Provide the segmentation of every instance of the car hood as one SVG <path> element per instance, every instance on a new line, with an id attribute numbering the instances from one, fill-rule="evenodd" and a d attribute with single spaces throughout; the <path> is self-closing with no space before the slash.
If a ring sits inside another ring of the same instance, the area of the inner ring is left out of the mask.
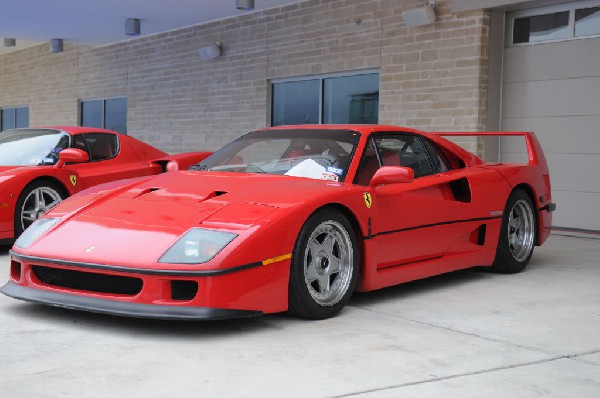
<path id="1" fill-rule="evenodd" d="M 48 216 L 64 215 L 66 219 L 28 249 L 26 254 L 73 261 L 133 266 L 142 266 L 152 264 L 190 228 L 226 229 L 241 234 L 249 233 L 277 209 L 291 207 L 302 203 L 305 197 L 331 190 L 345 189 L 344 184 L 294 177 L 250 174 L 184 171 L 167 173 L 132 183 L 104 194 L 99 194 L 90 203 L 88 195 L 77 195 L 56 207 Z"/>

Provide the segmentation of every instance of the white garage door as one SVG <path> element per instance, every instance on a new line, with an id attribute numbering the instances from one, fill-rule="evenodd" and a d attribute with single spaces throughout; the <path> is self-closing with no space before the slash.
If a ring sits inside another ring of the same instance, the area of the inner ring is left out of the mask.
<path id="1" fill-rule="evenodd" d="M 590 8 L 590 2 L 585 2 L 586 12 L 576 15 L 577 6 L 568 9 L 567 31 L 560 33 L 560 16 L 554 15 L 552 21 L 548 21 L 548 14 L 537 20 L 529 14 L 517 14 L 508 19 L 507 28 L 513 29 L 508 35 L 509 45 L 504 51 L 502 131 L 519 130 L 534 131 L 540 140 L 549 164 L 553 191 L 553 200 L 558 207 L 553 220 L 554 226 L 600 231 L 600 99 L 600 38 L 597 34 L 578 38 L 560 37 L 560 34 L 576 36 L 576 23 L 583 20 L 581 15 L 587 16 L 588 27 L 591 16 L 596 20 L 600 34 L 600 7 Z M 500 156 L 502 161 L 509 161 L 521 158 L 523 147 L 512 141 L 504 140 L 501 144 Z M 529 35 L 514 31 L 513 22 L 518 23 L 520 18 L 526 19 L 517 29 L 530 30 Z M 555 38 L 567 40 L 548 42 L 548 37 L 544 37 L 544 30 Z M 542 33 L 535 36 L 536 25 Z M 509 46 L 520 42 L 529 44 Z M 552 12 L 558 11 L 553 7 Z"/>

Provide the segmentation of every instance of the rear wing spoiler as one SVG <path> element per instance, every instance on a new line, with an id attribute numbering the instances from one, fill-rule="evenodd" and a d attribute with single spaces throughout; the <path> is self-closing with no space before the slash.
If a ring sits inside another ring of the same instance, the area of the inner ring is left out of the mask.
<path id="1" fill-rule="evenodd" d="M 536 136 L 533 132 L 520 132 L 512 131 L 510 132 L 433 132 L 431 133 L 439 136 L 458 137 L 472 136 L 481 137 L 501 137 L 520 136 L 524 137 L 528 155 L 529 165 L 542 165 L 547 168 L 547 163 L 540 144 Z"/>

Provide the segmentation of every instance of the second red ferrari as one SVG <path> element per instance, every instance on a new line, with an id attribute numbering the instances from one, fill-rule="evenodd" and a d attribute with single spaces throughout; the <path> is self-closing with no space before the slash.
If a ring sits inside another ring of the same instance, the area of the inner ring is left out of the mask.
<path id="1" fill-rule="evenodd" d="M 185 165 L 190 165 L 201 160 L 210 154 L 205 152 L 190 153 L 171 156 L 164 152 L 129 136 L 108 130 L 86 127 L 59 127 L 28 128 L 8 130 L 0 133 L 0 241 L 18 237 L 25 229 L 42 215 L 65 198 L 86 188 L 102 183 L 128 178 L 158 174 L 165 170 L 167 161 L 175 159 Z"/>

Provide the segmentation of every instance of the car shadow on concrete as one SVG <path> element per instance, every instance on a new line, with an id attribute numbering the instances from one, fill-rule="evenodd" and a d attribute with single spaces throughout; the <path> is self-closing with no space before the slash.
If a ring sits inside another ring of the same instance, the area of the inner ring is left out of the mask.
<path id="1" fill-rule="evenodd" d="M 198 338 L 207 339 L 240 334 L 249 334 L 269 330 L 283 330 L 303 325 L 307 322 L 327 322 L 327 320 L 320 321 L 308 320 L 294 317 L 285 313 L 267 315 L 250 318 L 243 318 L 220 320 L 187 321 L 131 318 L 73 310 L 38 304 L 19 302 L 15 300 L 15 304 L 3 309 L 14 319 L 29 322 L 47 322 L 59 328 L 63 328 L 70 324 L 69 328 L 80 329 L 91 329 L 119 334 L 132 334 L 150 336 L 166 336 L 177 339 Z M 435 294 L 436 290 L 467 288 L 469 284 L 490 278 L 502 278 L 511 276 L 491 273 L 479 268 L 470 268 L 414 281 L 370 292 L 355 292 L 348 305 L 359 308 L 373 304 L 381 304 L 423 294 Z M 541 264 L 533 259 L 528 269 L 531 273 Z M 337 317 L 348 316 L 342 311 Z"/>

